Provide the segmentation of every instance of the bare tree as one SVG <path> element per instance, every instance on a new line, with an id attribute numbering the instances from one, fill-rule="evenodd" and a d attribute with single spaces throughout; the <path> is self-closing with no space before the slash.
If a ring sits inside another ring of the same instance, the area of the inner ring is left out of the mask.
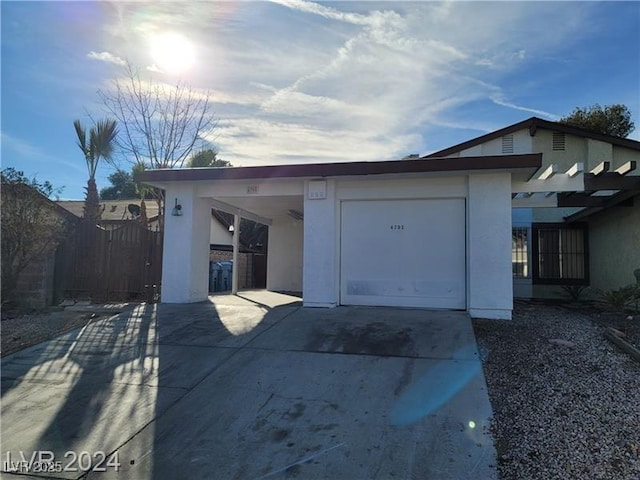
<path id="1" fill-rule="evenodd" d="M 209 93 L 202 93 L 182 83 L 172 86 L 148 80 L 142 80 L 138 72 L 130 63 L 125 68 L 126 75 L 124 79 L 114 80 L 113 89 L 97 91 L 100 98 L 111 115 L 117 119 L 120 129 L 117 144 L 122 154 L 128 159 L 136 164 L 155 169 L 181 168 L 196 146 L 208 144 L 203 137 L 217 126 L 211 106 Z M 155 189 L 154 195 L 158 204 L 162 229 L 164 206 L 164 192 Z"/>

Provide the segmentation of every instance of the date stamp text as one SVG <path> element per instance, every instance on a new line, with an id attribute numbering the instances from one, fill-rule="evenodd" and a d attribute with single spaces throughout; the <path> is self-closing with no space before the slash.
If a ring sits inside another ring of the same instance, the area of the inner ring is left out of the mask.
<path id="1" fill-rule="evenodd" d="M 118 451 L 110 454 L 100 451 L 93 452 L 83 451 L 66 451 L 62 459 L 56 457 L 54 451 L 44 450 L 31 452 L 6 452 L 3 459 L 3 471 L 10 473 L 18 473 L 22 474 L 35 473 L 87 472 L 89 471 L 104 472 L 108 470 L 119 471 L 120 465 Z"/>

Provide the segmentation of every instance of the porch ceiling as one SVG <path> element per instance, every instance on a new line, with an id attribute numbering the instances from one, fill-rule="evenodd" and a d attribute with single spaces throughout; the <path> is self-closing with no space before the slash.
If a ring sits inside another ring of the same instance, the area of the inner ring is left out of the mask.
<path id="1" fill-rule="evenodd" d="M 289 210 L 294 210 L 303 214 L 303 195 L 289 196 L 266 196 L 244 197 L 215 197 L 213 199 L 254 214 L 261 217 L 269 219 L 289 217 Z"/>

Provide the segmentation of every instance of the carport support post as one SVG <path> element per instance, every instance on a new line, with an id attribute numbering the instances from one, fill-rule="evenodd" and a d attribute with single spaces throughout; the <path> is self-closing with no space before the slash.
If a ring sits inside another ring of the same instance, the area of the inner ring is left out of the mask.
<path id="1" fill-rule="evenodd" d="M 163 253 L 161 299 L 163 303 L 183 303 L 200 302 L 206 300 L 208 296 L 208 290 L 210 242 L 211 209 L 208 199 L 199 197 L 195 193 L 192 185 L 168 185 L 165 191 L 166 206 Z M 176 202 L 181 206 L 180 215 L 173 215 L 173 209 Z"/>
<path id="2" fill-rule="evenodd" d="M 233 249 L 233 258 L 232 281 L 232 293 L 233 295 L 237 294 L 238 290 L 238 281 L 239 267 L 238 263 L 240 228 L 240 216 L 236 214 L 234 216 L 234 229 L 232 241 Z"/>

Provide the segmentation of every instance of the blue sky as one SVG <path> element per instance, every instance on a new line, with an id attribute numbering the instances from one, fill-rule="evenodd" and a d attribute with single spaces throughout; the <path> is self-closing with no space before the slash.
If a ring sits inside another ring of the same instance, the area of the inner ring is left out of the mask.
<path id="1" fill-rule="evenodd" d="M 80 151 L 75 143 L 72 120 L 105 116 L 96 92 L 123 75 L 122 60 L 127 59 L 156 81 L 171 84 L 180 80 L 211 94 L 219 127 L 208 134 L 223 158 L 238 166 L 290 163 L 396 159 L 411 153 L 426 154 L 533 116 L 554 120 L 582 105 L 626 103 L 639 127 L 630 137 L 640 140 L 640 2 L 319 2 L 284 0 L 273 2 L 135 2 L 1 2 L 2 167 L 14 167 L 64 188 L 61 198 L 82 199 L 88 174 Z M 96 177 L 99 189 L 107 186 L 113 167 L 101 166 Z M 129 169 L 128 159 L 117 157 L 122 168 Z"/>

